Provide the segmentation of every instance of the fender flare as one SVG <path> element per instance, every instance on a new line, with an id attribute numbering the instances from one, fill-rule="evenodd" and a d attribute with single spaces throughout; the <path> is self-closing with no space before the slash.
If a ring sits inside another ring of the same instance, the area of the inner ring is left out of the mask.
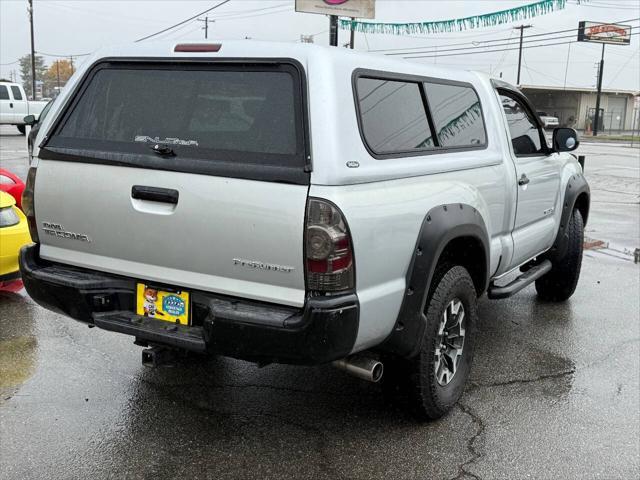
<path id="1" fill-rule="evenodd" d="M 408 358 L 414 356 L 418 353 L 426 324 L 424 309 L 430 290 L 432 278 L 439 260 L 445 248 L 450 241 L 462 237 L 472 237 L 480 242 L 484 251 L 484 277 L 477 288 L 479 296 L 486 290 L 489 279 L 490 246 L 488 233 L 484 220 L 476 208 L 466 204 L 455 203 L 437 206 L 431 209 L 424 218 L 412 255 L 411 260 L 406 276 L 406 285 L 403 300 L 394 327 L 389 335 L 381 345 L 379 349 Z"/>
<path id="2" fill-rule="evenodd" d="M 586 210 L 583 214 L 584 226 L 587 222 L 590 205 L 590 188 L 582 173 L 574 173 L 569 179 L 565 188 L 565 193 L 563 201 L 563 208 L 558 232 L 556 238 L 548 256 L 551 260 L 556 259 L 563 258 L 566 252 L 569 240 L 567 232 L 568 223 L 580 195 L 586 193 L 587 203 L 583 206 Z"/>

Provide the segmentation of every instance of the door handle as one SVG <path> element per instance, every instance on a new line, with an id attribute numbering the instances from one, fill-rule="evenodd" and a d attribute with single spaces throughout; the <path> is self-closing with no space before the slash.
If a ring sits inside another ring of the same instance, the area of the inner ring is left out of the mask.
<path id="1" fill-rule="evenodd" d="M 9 107 L 12 108 L 13 108 L 13 103 L 9 103 Z"/>
<path id="2" fill-rule="evenodd" d="M 131 190 L 131 198 L 159 202 L 172 204 L 176 205 L 178 203 L 179 193 L 177 190 L 157 187 L 134 185 Z"/>
<path id="3" fill-rule="evenodd" d="M 530 179 L 523 173 L 518 181 L 518 185 L 520 186 L 527 185 L 530 181 Z"/>

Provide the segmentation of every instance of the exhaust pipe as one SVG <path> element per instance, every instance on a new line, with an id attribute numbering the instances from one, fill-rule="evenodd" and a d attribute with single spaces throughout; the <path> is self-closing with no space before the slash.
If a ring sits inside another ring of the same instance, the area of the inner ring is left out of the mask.
<path id="1" fill-rule="evenodd" d="M 331 362 L 333 366 L 346 372 L 358 378 L 372 382 L 377 382 L 382 378 L 383 372 L 383 365 L 380 361 L 361 355 L 355 355 Z"/>

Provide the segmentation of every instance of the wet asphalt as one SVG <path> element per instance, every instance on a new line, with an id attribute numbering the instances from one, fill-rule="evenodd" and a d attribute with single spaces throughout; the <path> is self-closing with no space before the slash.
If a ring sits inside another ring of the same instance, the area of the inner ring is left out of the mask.
<path id="1" fill-rule="evenodd" d="M 385 402 L 379 386 L 350 377 L 329 367 L 259 366 L 227 358 L 197 359 L 166 368 L 150 369 L 140 365 L 141 348 L 134 346 L 130 337 L 91 328 L 38 307 L 23 291 L 0 293 L 0 477 L 8 479 L 74 478 L 333 479 L 633 479 L 640 475 L 640 268 L 631 257 L 607 250 L 585 251 L 581 280 L 575 295 L 562 305 L 537 301 L 533 286 L 504 301 L 480 300 L 477 348 L 470 382 L 460 404 L 439 422 L 417 423 L 399 407 Z M 0 138 L 1 163 L 18 171 L 18 160 L 9 157 L 12 144 L 21 157 L 18 139 Z M 638 217 L 621 231 L 633 243 Z M 597 217 L 593 229 L 607 231 Z"/>

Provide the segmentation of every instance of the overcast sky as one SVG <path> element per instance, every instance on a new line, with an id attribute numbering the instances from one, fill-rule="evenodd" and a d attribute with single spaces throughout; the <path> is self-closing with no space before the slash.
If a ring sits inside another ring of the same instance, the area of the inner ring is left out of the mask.
<path id="1" fill-rule="evenodd" d="M 131 41 L 160 30 L 214 5 L 220 1 L 115 1 L 76 1 L 34 0 L 34 15 L 36 51 L 44 56 L 48 65 L 57 58 L 51 55 L 75 55 L 91 52 L 103 46 Z M 569 0 L 566 9 L 521 22 L 446 34 L 402 36 L 356 33 L 356 48 L 364 50 L 399 49 L 422 47 L 429 49 L 460 48 L 474 45 L 466 42 L 480 42 L 493 39 L 517 39 L 518 33 L 511 27 L 521 23 L 531 24 L 525 35 L 540 34 L 576 28 L 579 20 L 606 22 L 626 21 L 633 26 L 640 26 L 640 0 L 591 0 L 578 6 L 575 0 Z M 315 34 L 315 44 L 328 45 L 328 18 L 320 15 L 298 13 L 294 12 L 294 0 L 233 0 L 208 14 L 215 20 L 209 31 L 209 39 L 238 39 L 249 37 L 254 39 L 290 42 L 298 41 L 301 34 Z M 571 86 L 589 87 L 595 85 L 596 65 L 600 58 L 601 45 L 597 44 L 573 43 L 574 44 L 525 49 L 521 83 L 541 85 L 564 85 Z M 530 3 L 534 0 L 462 1 L 376 0 L 376 22 L 412 22 L 450 19 L 485 13 Z M 29 29 L 26 0 L 0 0 L 0 76 L 8 78 L 12 70 L 19 71 L 17 59 L 29 52 Z M 606 46 L 603 87 L 640 91 L 640 34 L 632 37 L 630 46 Z M 442 64 L 454 67 L 481 70 L 515 83 L 518 55 L 517 50 L 469 55 L 446 56 L 444 51 L 438 57 L 412 60 L 417 62 Z M 203 22 L 193 22 L 154 38 L 171 40 L 204 39 Z M 340 43 L 348 42 L 348 32 L 340 31 Z M 564 42 L 572 38 L 549 41 Z M 569 32 L 549 36 L 574 34 Z"/>

